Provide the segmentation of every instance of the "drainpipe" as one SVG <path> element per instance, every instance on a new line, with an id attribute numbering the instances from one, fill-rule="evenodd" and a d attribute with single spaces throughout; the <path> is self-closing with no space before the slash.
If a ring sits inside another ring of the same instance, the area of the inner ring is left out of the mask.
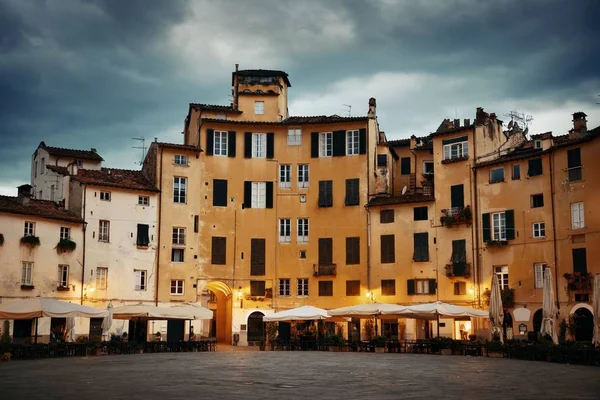
<path id="1" fill-rule="evenodd" d="M 161 219 L 162 211 L 162 198 L 163 190 L 162 192 L 163 162 L 163 152 L 164 150 L 161 146 L 160 151 L 160 175 L 159 179 L 160 185 L 160 191 L 158 197 L 158 223 L 157 244 L 156 267 L 155 292 L 155 305 L 158 306 L 159 290 L 160 253 L 161 245 L 161 239 L 162 217 Z"/>
<path id="2" fill-rule="evenodd" d="M 555 275 L 554 284 L 555 282 L 556 303 L 557 309 L 560 310 L 559 292 L 558 279 L 558 261 L 556 244 L 557 242 L 556 232 L 555 203 L 555 196 L 554 175 L 554 152 L 549 153 L 550 173 L 551 198 L 552 220 L 553 244 L 553 250 Z"/>
<path id="3" fill-rule="evenodd" d="M 366 218 L 366 225 L 367 247 L 367 290 L 371 292 L 371 268 L 370 249 L 371 245 L 370 240 L 370 235 L 371 231 L 370 226 L 370 213 L 368 208 L 366 205 L 365 207 L 367 211 Z M 371 118 L 369 119 L 367 125 L 366 143 L 367 169 L 367 206 L 369 202 L 370 188 L 370 148 L 370 142 L 369 144 L 370 133 L 369 131 Z M 377 121 L 374 117 L 374 123 L 377 123 Z"/>
<path id="4" fill-rule="evenodd" d="M 84 218 L 83 227 L 83 245 L 82 268 L 81 291 L 80 300 L 80 304 L 84 305 L 83 304 L 84 294 L 85 270 L 86 252 L 86 242 L 87 222 L 85 222 L 86 200 L 87 185 L 85 185 L 83 195 L 83 220 Z M 36 323 L 36 330 L 37 328 L 37 321 Z"/>

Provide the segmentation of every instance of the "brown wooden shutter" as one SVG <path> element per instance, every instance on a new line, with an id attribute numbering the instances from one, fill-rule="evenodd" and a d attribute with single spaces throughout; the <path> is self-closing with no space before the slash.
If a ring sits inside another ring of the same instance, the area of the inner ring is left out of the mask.
<path id="1" fill-rule="evenodd" d="M 212 237 L 212 248 L 211 263 L 217 265 L 226 265 L 226 237 Z"/>
<path id="2" fill-rule="evenodd" d="M 206 132 L 206 143 L 205 154 L 208 155 L 213 155 L 214 147 L 214 129 L 207 129 Z"/>
<path id="3" fill-rule="evenodd" d="M 360 264 L 360 237 L 347 237 L 346 240 L 346 264 L 349 265 Z"/>
<path id="4" fill-rule="evenodd" d="M 319 156 L 319 133 L 317 132 L 312 132 L 311 135 L 311 158 L 318 158 Z"/>
<path id="5" fill-rule="evenodd" d="M 333 264 L 332 253 L 332 244 L 333 238 L 319 238 L 319 250 L 318 259 L 320 265 L 329 265 Z"/>
<path id="6" fill-rule="evenodd" d="M 257 276 L 265 276 L 265 239 L 261 239 L 251 238 L 251 268 L 250 275 Z"/>
<path id="7" fill-rule="evenodd" d="M 228 157 L 235 157 L 236 155 L 236 132 L 234 131 L 229 131 L 228 134 Z"/>

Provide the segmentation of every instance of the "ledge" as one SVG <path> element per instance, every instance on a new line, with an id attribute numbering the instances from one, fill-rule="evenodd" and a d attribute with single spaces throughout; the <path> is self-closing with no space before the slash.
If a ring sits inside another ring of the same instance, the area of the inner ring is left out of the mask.
<path id="1" fill-rule="evenodd" d="M 447 159 L 442 160 L 441 163 L 442 164 L 449 164 L 457 162 L 464 161 L 468 160 L 470 158 L 467 156 L 461 156 L 463 157 L 458 157 Z"/>
<path id="2" fill-rule="evenodd" d="M 67 287 L 58 286 L 56 290 L 59 291 L 63 292 L 64 291 L 70 291 L 70 289 L 71 288 Z"/>
<path id="3" fill-rule="evenodd" d="M 22 285 L 20 286 L 21 290 L 33 290 L 34 288 L 34 286 L 32 285 Z"/>

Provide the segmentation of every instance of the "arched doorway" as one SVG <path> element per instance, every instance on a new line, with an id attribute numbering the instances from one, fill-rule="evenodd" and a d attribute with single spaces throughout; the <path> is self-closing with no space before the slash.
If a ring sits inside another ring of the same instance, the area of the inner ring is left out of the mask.
<path id="1" fill-rule="evenodd" d="M 575 341 L 591 341 L 593 337 L 593 316 L 591 312 L 586 308 L 580 308 L 575 311 L 573 315 L 574 319 L 575 331 Z"/>
<path id="2" fill-rule="evenodd" d="M 511 314 L 507 311 L 505 311 L 504 314 L 503 325 L 503 329 L 504 339 L 506 340 L 510 340 L 514 339 L 513 323 L 513 319 Z"/>
<path id="3" fill-rule="evenodd" d="M 214 281 L 205 285 L 204 289 L 208 291 L 209 296 L 208 301 L 208 308 L 213 311 L 213 320 L 204 322 L 207 325 L 203 325 L 203 334 L 216 338 L 217 342 L 230 344 L 232 341 L 232 289 L 226 284 L 219 281 Z"/>
<path id="4" fill-rule="evenodd" d="M 542 309 L 538 309 L 534 314 L 533 319 L 533 330 L 536 332 L 540 332 L 543 318 L 543 311 Z"/>
<path id="5" fill-rule="evenodd" d="M 264 313 L 256 311 L 252 313 L 248 316 L 247 327 L 247 338 L 249 345 L 253 342 L 260 342 L 265 340 L 265 325 L 263 319 Z"/>

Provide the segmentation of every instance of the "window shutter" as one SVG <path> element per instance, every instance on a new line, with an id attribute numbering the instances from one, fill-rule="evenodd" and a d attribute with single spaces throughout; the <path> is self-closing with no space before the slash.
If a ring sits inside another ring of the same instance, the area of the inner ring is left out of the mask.
<path id="1" fill-rule="evenodd" d="M 452 243 L 452 247 L 453 251 L 452 252 L 451 261 L 454 263 L 465 263 L 466 261 L 466 240 L 462 239 L 464 240 L 453 240 Z"/>
<path id="2" fill-rule="evenodd" d="M 414 295 L 415 293 L 415 281 L 414 279 L 411 279 L 407 280 L 407 294 L 410 295 Z"/>
<path id="3" fill-rule="evenodd" d="M 220 265 L 226 265 L 226 237 L 212 237 L 212 247 L 211 264 Z"/>
<path id="4" fill-rule="evenodd" d="M 266 136 L 266 158 L 271 159 L 275 158 L 274 157 L 274 133 L 267 133 Z"/>
<path id="5" fill-rule="evenodd" d="M 544 265 L 542 264 L 536 264 L 534 265 L 535 271 L 534 270 L 535 278 L 535 288 L 543 288 L 543 271 Z"/>
<path id="6" fill-rule="evenodd" d="M 414 233 L 413 237 L 414 243 L 414 248 L 413 261 L 420 262 L 425 261 L 429 261 L 428 246 L 428 233 Z"/>
<path id="7" fill-rule="evenodd" d="M 358 189 L 359 179 L 346 179 L 346 190 L 345 205 L 359 205 L 358 193 Z"/>
<path id="8" fill-rule="evenodd" d="M 324 265 L 328 265 L 333 263 L 332 256 L 332 238 L 320 238 L 318 243 L 319 247 L 319 255 L 318 253 L 319 264 Z"/>
<path id="9" fill-rule="evenodd" d="M 451 186 L 451 207 L 465 208 L 464 207 L 464 187 L 461 183 L 461 185 L 457 185 Z"/>
<path id="10" fill-rule="evenodd" d="M 359 130 L 359 153 L 362 154 L 366 154 L 366 141 L 367 139 L 366 130 L 367 129 L 363 128 Z"/>
<path id="11" fill-rule="evenodd" d="M 579 148 L 575 148 L 567 151 L 568 164 L 568 168 L 573 168 L 581 166 L 581 149 Z"/>
<path id="12" fill-rule="evenodd" d="M 207 129 L 206 134 L 206 143 L 205 154 L 208 155 L 213 155 L 214 145 L 214 129 Z"/>
<path id="13" fill-rule="evenodd" d="M 215 179 L 213 181 L 213 206 L 227 206 L 227 180 Z"/>
<path id="14" fill-rule="evenodd" d="M 346 264 L 351 265 L 360 264 L 360 237 L 346 237 Z"/>
<path id="15" fill-rule="evenodd" d="M 244 135 L 244 157 L 247 158 L 251 158 L 252 156 L 252 133 L 250 132 L 245 132 Z"/>
<path id="16" fill-rule="evenodd" d="M 515 238 L 515 231 L 514 214 L 514 210 L 507 210 L 505 211 L 506 231 L 506 236 L 507 240 L 514 240 Z"/>
<path id="17" fill-rule="evenodd" d="M 331 207 L 333 204 L 333 200 L 332 185 L 332 181 L 326 181 L 326 206 Z"/>
<path id="18" fill-rule="evenodd" d="M 489 213 L 486 213 L 482 214 L 482 227 L 483 241 L 486 242 L 490 242 L 491 240 L 491 220 L 490 215 Z"/>
<path id="19" fill-rule="evenodd" d="M 585 248 L 581 248 L 577 249 L 572 249 L 573 268 L 573 272 L 576 273 L 587 274 L 587 256 Z"/>
<path id="20" fill-rule="evenodd" d="M 542 159 L 538 158 L 539 159 L 532 159 L 528 161 L 529 166 L 528 175 L 531 176 L 535 176 L 540 175 L 543 173 L 542 164 Z"/>
<path id="21" fill-rule="evenodd" d="M 401 175 L 410 175 L 411 169 L 411 161 L 409 157 L 402 157 L 400 158 L 401 170 Z"/>
<path id="22" fill-rule="evenodd" d="M 257 239 L 253 238 L 251 241 L 251 268 L 250 275 L 257 276 L 261 276 L 265 275 L 265 239 Z"/>
<path id="23" fill-rule="evenodd" d="M 252 182 L 248 181 L 244 181 L 244 199 L 243 208 L 251 208 L 252 190 Z"/>
<path id="24" fill-rule="evenodd" d="M 273 208 L 273 198 L 274 194 L 273 189 L 273 182 L 266 182 L 266 199 L 265 204 L 266 208 Z"/>
<path id="25" fill-rule="evenodd" d="M 460 282 L 454 282 L 454 295 L 460 295 Z"/>
<path id="26" fill-rule="evenodd" d="M 312 132 L 311 135 L 311 158 L 318 158 L 319 156 L 319 133 L 317 132 Z"/>
<path id="27" fill-rule="evenodd" d="M 436 294 L 436 280 L 434 279 L 429 279 L 429 294 Z"/>
<path id="28" fill-rule="evenodd" d="M 147 246 L 149 243 L 149 225 L 145 224 L 137 224 L 137 245 L 140 246 Z"/>
<path id="29" fill-rule="evenodd" d="M 234 131 L 229 131 L 228 134 L 228 156 L 231 157 L 235 157 L 236 155 L 236 132 Z"/>
<path id="30" fill-rule="evenodd" d="M 319 181 L 319 188 L 318 203 L 319 207 L 323 207 L 325 206 L 325 202 L 326 182 L 324 181 Z"/>
<path id="31" fill-rule="evenodd" d="M 333 132 L 333 156 L 343 156 L 345 155 L 346 145 L 345 140 L 346 142 L 346 132 L 342 130 L 338 130 Z"/>
<path id="32" fill-rule="evenodd" d="M 198 233 L 199 231 L 199 217 L 198 215 L 194 215 L 194 233 Z"/>

